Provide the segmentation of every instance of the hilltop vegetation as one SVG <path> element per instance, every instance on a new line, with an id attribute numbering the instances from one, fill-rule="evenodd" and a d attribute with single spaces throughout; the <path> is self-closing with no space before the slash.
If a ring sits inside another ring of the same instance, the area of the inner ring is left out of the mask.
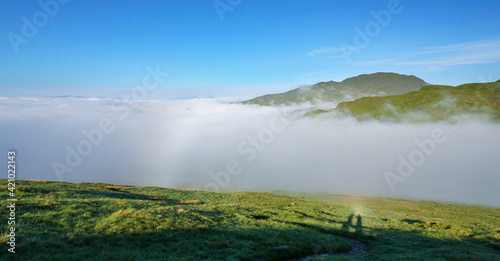
<path id="1" fill-rule="evenodd" d="M 41 181 L 17 181 L 16 254 L 2 253 L 0 260 L 236 260 L 284 260 L 320 254 L 333 254 L 319 259 L 333 260 L 346 258 L 333 255 L 351 250 L 350 244 L 336 235 L 342 235 L 359 240 L 369 247 L 369 251 L 349 258 L 357 260 L 413 260 L 444 259 L 467 260 L 491 260 L 500 258 L 500 210 L 496 208 L 473 206 L 454 205 L 431 202 L 324 195 L 305 195 L 319 200 L 314 200 L 296 196 L 285 196 L 278 192 L 274 194 L 246 192 L 219 193 L 151 187 L 140 187 L 92 183 L 68 183 Z M 4 233 L 0 243 L 6 247 L 6 222 L 2 222 L 0 228 Z M 0 216 L 6 217 L 9 210 L 1 207 Z M 6 189 L 0 195 L 4 201 L 8 197 Z M 0 180 L 1 186 L 7 187 L 6 180 Z"/>
<path id="2" fill-rule="evenodd" d="M 266 95 L 242 102 L 245 104 L 254 104 L 270 106 L 275 105 L 290 105 L 304 103 L 308 102 L 314 104 L 328 102 L 337 103 L 342 101 L 351 100 L 367 96 L 376 96 L 402 94 L 411 91 L 415 91 L 428 84 L 424 81 L 414 76 L 410 76 L 393 73 L 376 73 L 372 74 L 365 74 L 343 80 L 342 82 L 337 82 L 331 81 L 318 83 L 311 86 L 305 86 L 283 93 Z"/>
<path id="3" fill-rule="evenodd" d="M 482 117 L 486 116 L 495 121 L 500 120 L 500 82 L 493 82 L 491 83 L 478 83 L 466 84 L 455 87 L 449 86 L 432 85 L 424 87 L 418 91 L 395 96 L 377 97 L 366 97 L 353 101 L 340 103 L 335 110 L 341 112 L 348 113 L 360 120 L 374 119 L 378 120 L 399 121 L 441 121 L 452 120 L 455 116 L 464 115 L 468 117 Z"/>
<path id="4" fill-rule="evenodd" d="M 395 73 L 375 73 L 373 74 L 363 74 L 358 76 L 345 79 L 341 83 L 345 85 L 354 87 L 360 90 L 383 92 L 388 95 L 392 95 L 401 94 L 411 91 L 415 91 L 419 89 L 424 86 L 430 85 L 421 79 L 412 75 L 403 75 Z"/>

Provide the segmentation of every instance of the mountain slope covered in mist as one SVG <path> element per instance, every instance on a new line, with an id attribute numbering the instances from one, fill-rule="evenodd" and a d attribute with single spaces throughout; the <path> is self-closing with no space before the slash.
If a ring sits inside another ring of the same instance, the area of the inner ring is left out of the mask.
<path id="1" fill-rule="evenodd" d="M 342 82 L 336 82 L 332 81 L 326 82 L 320 82 L 311 86 L 305 86 L 284 93 L 274 94 L 270 94 L 254 98 L 243 102 L 245 104 L 254 104 L 271 106 L 272 105 L 288 105 L 304 103 L 308 102 L 314 104 L 326 102 L 332 102 L 337 103 L 342 101 L 353 100 L 361 97 L 370 96 L 378 96 L 402 94 L 408 92 L 417 90 L 424 86 L 429 85 L 425 81 L 412 75 L 404 75 L 393 73 L 388 73 L 378 72 L 380 73 L 365 74 L 343 80 Z"/>
<path id="2" fill-rule="evenodd" d="M 360 120 L 365 120 L 372 119 L 394 121 L 436 121 L 451 120 L 454 116 L 463 115 L 480 117 L 485 116 L 492 120 L 496 121 L 500 120 L 500 81 L 488 83 L 477 83 L 465 84 L 455 87 L 450 86 L 434 85 L 425 86 L 418 91 L 410 92 L 400 95 L 380 97 L 364 97 L 353 101 L 343 102 L 338 105 L 333 111 L 343 112 L 351 115 Z M 326 110 L 317 110 L 309 113 L 309 115 L 315 115 L 327 112 Z"/>

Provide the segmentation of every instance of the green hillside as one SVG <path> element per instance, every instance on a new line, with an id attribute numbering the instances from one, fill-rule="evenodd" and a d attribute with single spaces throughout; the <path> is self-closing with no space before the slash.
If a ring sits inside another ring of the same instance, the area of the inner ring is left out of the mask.
<path id="1" fill-rule="evenodd" d="M 393 73 L 376 73 L 372 74 L 366 74 L 346 79 L 341 82 L 336 82 L 332 81 L 326 82 L 321 82 L 311 86 L 302 87 L 283 93 L 266 95 L 242 102 L 245 104 L 254 104 L 271 106 L 274 105 L 289 105 L 309 102 L 315 104 L 326 102 L 332 102 L 337 103 L 342 101 L 351 100 L 362 97 L 369 96 L 375 96 L 401 94 L 411 91 L 415 91 L 428 84 L 424 81 L 414 76 L 410 76 Z"/>
<path id="2" fill-rule="evenodd" d="M 3 220 L 0 224 L 2 252 L 0 260 L 226 260 L 285 260 L 315 256 L 321 260 L 353 259 L 358 260 L 492 260 L 500 258 L 500 208 L 469 206 L 420 201 L 323 195 L 285 196 L 278 192 L 273 194 L 248 192 L 214 193 L 201 191 L 115 185 L 99 183 L 71 183 L 18 180 L 15 193 L 16 197 L 15 255 L 7 252 L 9 238 L 6 218 L 10 209 L 3 207 L 0 211 Z M 4 203 L 8 197 L 8 190 L 4 189 L 0 194 Z M 7 180 L 0 180 L 0 185 L 7 189 Z M 337 255 L 348 252 L 349 256 Z"/>
<path id="3" fill-rule="evenodd" d="M 375 97 L 365 97 L 352 101 L 340 103 L 335 110 L 341 112 L 348 113 L 361 120 L 372 119 L 394 121 L 435 121 L 452 120 L 454 116 L 463 115 L 475 117 L 482 117 L 486 116 L 495 121 L 500 120 L 500 82 L 493 82 L 491 83 L 478 83 L 466 84 L 455 87 L 434 85 L 426 86 L 418 91 L 395 96 Z M 310 112 L 310 115 L 321 112 Z"/>

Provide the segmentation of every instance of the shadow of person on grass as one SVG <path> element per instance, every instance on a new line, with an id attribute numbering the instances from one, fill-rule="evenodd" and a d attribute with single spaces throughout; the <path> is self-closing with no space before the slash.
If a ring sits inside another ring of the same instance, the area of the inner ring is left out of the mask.
<path id="1" fill-rule="evenodd" d="M 356 215 L 352 214 L 348 217 L 347 221 L 342 223 L 342 226 L 341 231 L 346 232 L 352 232 L 349 230 L 353 229 L 356 234 L 358 234 L 362 235 L 363 233 L 362 216 L 358 214 L 356 217 L 356 221 L 355 225 L 353 220 L 355 216 Z"/>

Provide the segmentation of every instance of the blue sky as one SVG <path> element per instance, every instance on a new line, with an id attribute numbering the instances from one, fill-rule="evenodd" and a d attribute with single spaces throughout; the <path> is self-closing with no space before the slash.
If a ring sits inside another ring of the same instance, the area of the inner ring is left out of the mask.
<path id="1" fill-rule="evenodd" d="M 216 96 L 261 94 L 271 90 L 290 89 L 301 85 L 331 80 L 339 81 L 359 74 L 386 71 L 415 75 L 431 83 L 456 85 L 460 83 L 499 80 L 500 73 L 500 1 L 413 1 L 409 0 L 345 1 L 252 0 L 160 1 L 132 1 L 58 0 L 25 1 L 7 0 L 0 11 L 0 96 L 84 95 L 89 96 L 111 96 L 140 84 L 146 72 L 145 66 L 159 67 L 170 74 L 157 91 L 171 97 L 189 95 L 207 95 Z M 23 34 L 26 19 L 36 28 L 37 33 Z M 372 13 L 390 14 L 377 20 Z M 44 9 L 43 4 L 48 4 L 49 12 Z"/>

